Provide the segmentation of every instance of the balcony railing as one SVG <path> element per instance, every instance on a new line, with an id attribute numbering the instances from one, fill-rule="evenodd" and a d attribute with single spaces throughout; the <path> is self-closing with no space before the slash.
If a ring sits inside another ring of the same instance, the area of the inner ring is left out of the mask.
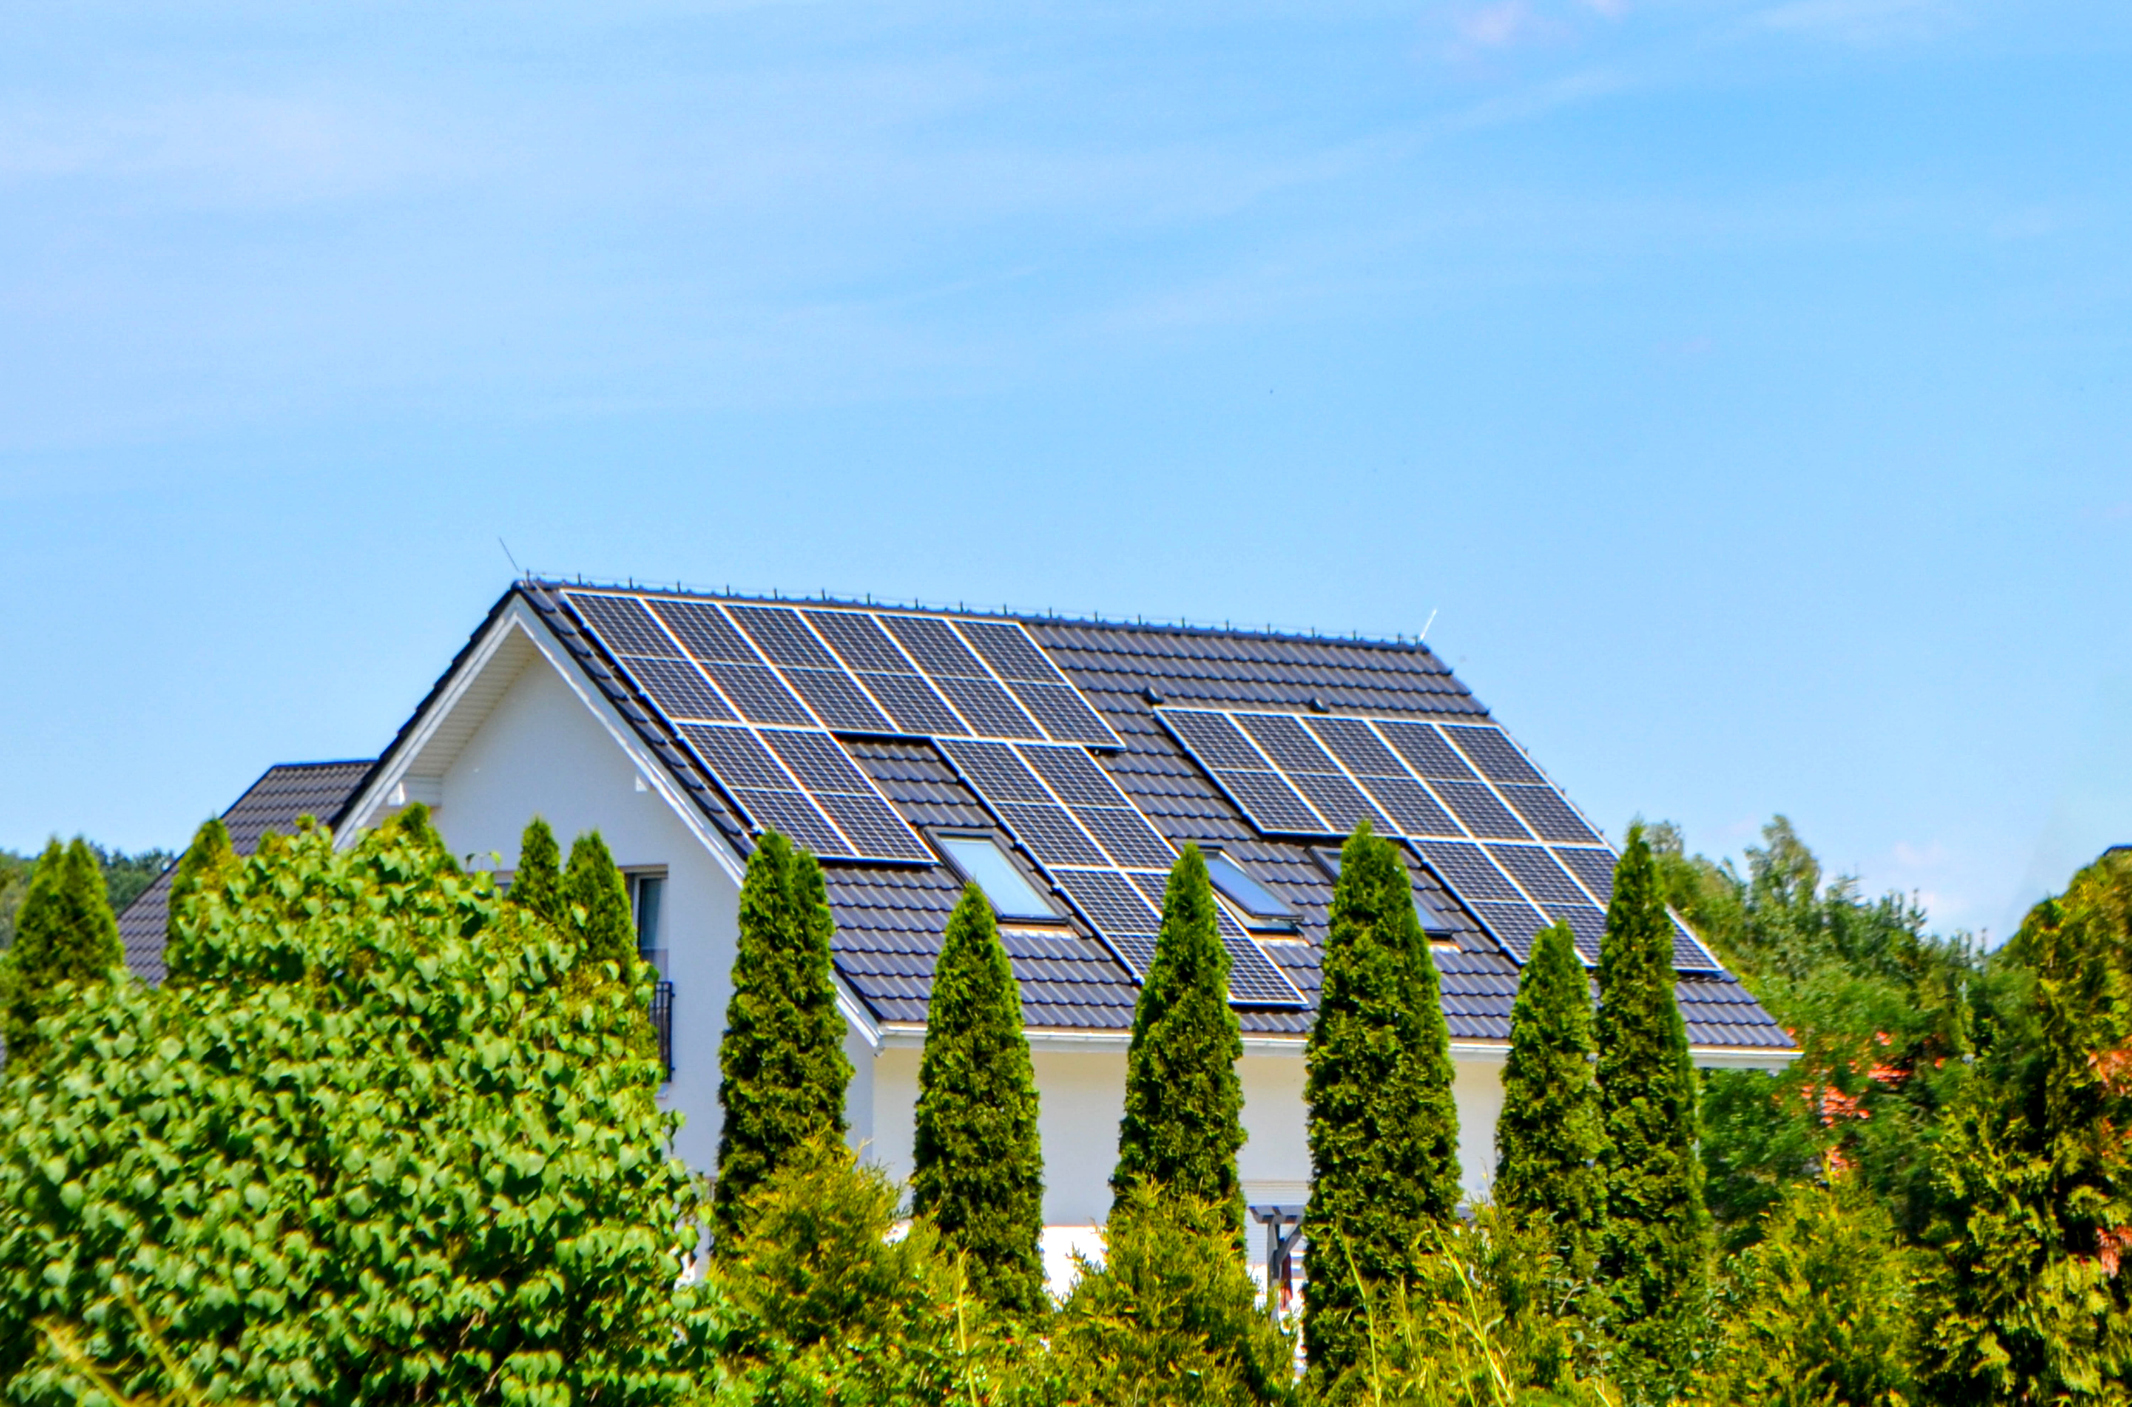
<path id="1" fill-rule="evenodd" d="M 655 984 L 649 1007 L 649 1016 L 657 1038 L 660 1059 L 666 1078 L 670 1080 L 673 1074 L 672 1018 L 674 994 L 673 982 L 661 980 Z"/>

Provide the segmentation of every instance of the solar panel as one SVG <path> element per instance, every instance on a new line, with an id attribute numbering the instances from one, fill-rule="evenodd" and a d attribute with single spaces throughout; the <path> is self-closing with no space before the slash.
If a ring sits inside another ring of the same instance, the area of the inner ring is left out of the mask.
<path id="1" fill-rule="evenodd" d="M 734 604 L 726 607 L 728 613 L 767 659 L 778 665 L 805 668 L 840 668 L 840 664 L 816 638 L 798 610 L 788 607 Z"/>
<path id="2" fill-rule="evenodd" d="M 714 603 L 654 598 L 651 607 L 672 630 L 693 657 L 701 661 L 754 665 L 762 663 L 761 657 Z"/>
<path id="3" fill-rule="evenodd" d="M 1212 711 L 1160 709 L 1157 718 L 1200 763 L 1214 781 L 1263 834 L 1315 835 L 1330 833 L 1325 821 L 1273 767 L 1228 714 Z"/>
<path id="4" fill-rule="evenodd" d="M 1599 838 L 1553 787 L 1544 785 L 1506 784 L 1498 787 L 1504 797 L 1536 834 L 1547 840 L 1580 844 L 1598 843 Z"/>
<path id="5" fill-rule="evenodd" d="M 1524 902 L 1520 892 L 1480 846 L 1465 842 L 1409 841 L 1410 846 L 1419 856 L 1463 901 L 1482 901 Z"/>
<path id="6" fill-rule="evenodd" d="M 936 675 L 931 682 L 949 701 L 977 736 L 1005 739 L 1034 739 L 1042 736 L 1041 730 L 999 684 L 989 679 L 973 679 Z"/>
<path id="7" fill-rule="evenodd" d="M 613 653 L 658 658 L 680 658 L 682 653 L 636 597 L 571 591 L 564 594 L 565 599 Z"/>
<path id="8" fill-rule="evenodd" d="M 1579 957 L 1587 966 L 1597 966 L 1605 929 L 1605 914 L 1603 910 L 1587 906 L 1569 907 L 1555 917 L 1569 922 L 1574 933 Z"/>
<path id="9" fill-rule="evenodd" d="M 860 672 L 853 675 L 905 733 L 928 737 L 955 737 L 968 735 L 968 729 L 929 683 L 919 675 L 882 672 Z"/>
<path id="10" fill-rule="evenodd" d="M 813 726 L 817 721 L 772 669 L 765 666 L 698 660 L 704 671 L 711 676 L 725 695 L 733 701 L 742 718 L 752 723 Z"/>
<path id="11" fill-rule="evenodd" d="M 1608 848 L 1556 847 L 1553 854 L 1579 878 L 1587 892 L 1604 908 L 1611 900 L 1613 875 L 1618 859 Z"/>
<path id="12" fill-rule="evenodd" d="M 833 730 L 851 733 L 896 733 L 901 731 L 861 689 L 853 676 L 838 668 L 832 669 L 789 667 L 783 670 L 783 678 L 806 702 L 821 721 Z"/>
<path id="13" fill-rule="evenodd" d="M 999 678 L 1008 682 L 1063 683 L 1063 677 L 1035 645 L 1022 627 L 1017 623 L 959 620 L 954 627 L 978 655 L 982 656 Z"/>
<path id="14" fill-rule="evenodd" d="M 828 732 L 809 729 L 758 729 L 735 725 L 681 724 L 676 731 L 757 829 L 775 829 L 819 857 L 886 862 L 931 862 L 934 857 L 867 776 Z"/>
<path id="15" fill-rule="evenodd" d="M 737 716 L 692 664 L 682 659 L 642 658 L 622 654 L 618 660 L 644 694 L 672 721 L 731 721 Z"/>
<path id="16" fill-rule="evenodd" d="M 1327 823 L 1342 834 L 1351 833 L 1360 822 L 1367 819 L 1378 833 L 1393 829 L 1390 824 L 1296 717 L 1240 712 L 1235 720 Z"/>
<path id="17" fill-rule="evenodd" d="M 1470 832 L 1479 838 L 1523 840 L 1531 838 L 1530 832 L 1502 803 L 1488 786 L 1479 782 L 1437 781 L 1431 787 Z"/>
<path id="18" fill-rule="evenodd" d="M 1517 784 L 1544 784 L 1545 780 L 1499 728 L 1479 725 L 1444 724 L 1443 731 L 1478 769 L 1492 781 Z"/>
<path id="19" fill-rule="evenodd" d="M 1420 777 L 1430 780 L 1474 780 L 1476 775 L 1445 741 L 1432 725 L 1412 721 L 1375 720 L 1378 731 Z"/>
<path id="20" fill-rule="evenodd" d="M 1527 895 L 1551 915 L 1559 908 L 1588 906 L 1590 901 L 1573 878 L 1543 847 L 1530 845 L 1492 845 L 1486 848 L 1503 869 L 1511 875 Z"/>
<path id="21" fill-rule="evenodd" d="M 1547 922 L 1539 912 L 1523 902 L 1514 903 L 1483 901 L 1468 904 L 1475 916 L 1521 966 L 1529 960 L 1534 939 Z"/>

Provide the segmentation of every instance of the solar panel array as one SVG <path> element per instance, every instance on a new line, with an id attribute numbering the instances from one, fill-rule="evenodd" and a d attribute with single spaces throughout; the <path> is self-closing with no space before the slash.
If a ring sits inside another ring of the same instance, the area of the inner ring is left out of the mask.
<path id="1" fill-rule="evenodd" d="M 1157 716 L 1260 831 L 1273 836 L 1344 837 L 1366 818 L 1377 833 L 1402 837 L 1518 962 L 1525 962 L 1540 928 L 1558 920 L 1570 923 L 1584 961 L 1596 964 L 1616 856 L 1500 728 L 1494 725 L 1167 708 Z M 1719 965 L 1676 918 L 1674 963 L 1678 970 L 1717 970 Z"/>
<path id="2" fill-rule="evenodd" d="M 1096 762 L 1079 746 L 941 739 L 936 744 L 961 776 L 1138 980 L 1145 981 L 1153 960 L 1165 885 L 1175 852 Z M 1238 1005 L 1303 1007 L 1304 998 L 1230 914 L 1216 906 L 1222 939 L 1230 957 L 1230 1000 Z"/>
<path id="3" fill-rule="evenodd" d="M 1068 742 L 1107 748 L 1123 746 L 1117 736 L 1016 622 L 969 620 L 842 608 L 722 602 L 634 593 L 571 589 L 561 593 L 574 612 L 630 669 L 640 686 L 671 719 L 819 728 L 846 734 Z M 681 661 L 682 666 L 637 668 L 636 661 Z"/>

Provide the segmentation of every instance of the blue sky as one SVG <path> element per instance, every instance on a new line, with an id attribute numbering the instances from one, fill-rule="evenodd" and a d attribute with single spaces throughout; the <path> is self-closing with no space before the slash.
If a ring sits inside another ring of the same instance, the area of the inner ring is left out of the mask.
<path id="1" fill-rule="evenodd" d="M 176 844 L 272 761 L 374 754 L 510 578 L 503 550 L 546 572 L 1395 634 L 1421 629 L 1581 804 L 1617 836 L 1632 813 L 1679 820 L 1697 849 L 1734 854 L 1783 810 L 1834 865 L 1926 897 L 1938 922 L 1997 933 L 2104 844 L 2132 840 L 2132 188 L 2131 19 L 2118 5 L 1952 0 L 1424 0 L 1403 4 L 184 5 L 20 0 L 0 23 L 0 550 L 13 686 L 0 693 L 0 846 L 78 831 L 127 847 Z"/>

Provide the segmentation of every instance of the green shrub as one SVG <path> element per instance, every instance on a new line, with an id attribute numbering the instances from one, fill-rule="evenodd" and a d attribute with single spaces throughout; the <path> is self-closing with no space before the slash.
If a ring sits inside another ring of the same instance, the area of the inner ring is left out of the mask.
<path id="1" fill-rule="evenodd" d="M 49 1053 L 34 1071 L 10 1072 L 0 1106 L 0 1396 L 29 1407 L 75 1401 L 86 1387 L 38 1325 L 72 1336 L 128 1395 L 166 1397 L 190 1380 L 210 1397 L 279 1402 L 663 1403 L 689 1387 L 678 1353 L 686 1306 L 673 1289 L 690 1233 L 691 1176 L 667 1154 L 674 1121 L 656 1108 L 657 1064 L 640 1053 L 646 991 L 573 967 L 575 945 L 452 864 L 420 817 L 337 853 L 323 829 L 266 841 L 252 859 L 212 870 L 179 917 L 190 969 L 159 991 L 123 983 L 78 989 L 39 1029 Z M 155 1324 L 173 1359 L 164 1362 L 142 1323 Z"/>
<path id="2" fill-rule="evenodd" d="M 74 999 L 67 984 L 82 986 L 103 982 L 117 971 L 123 977 L 124 952 L 97 856 L 79 836 L 64 848 L 54 838 L 31 872 L 17 916 L 14 942 L 0 957 L 0 1034 L 10 1071 L 42 1059 L 44 1040 L 38 1030 L 39 1019 L 63 1008 Z"/>
<path id="3" fill-rule="evenodd" d="M 878 1169 L 860 1165 L 839 1140 L 798 1149 L 747 1200 L 748 1234 L 734 1251 L 714 1262 L 704 1289 L 716 1365 L 708 1386 L 720 1404 L 878 1404 L 889 1407 L 920 1403 L 1037 1404 L 1044 1400 L 1043 1354 L 1014 1319 L 999 1319 L 970 1291 L 958 1259 L 944 1252 L 937 1231 L 922 1218 L 897 1234 L 897 1190 Z"/>
<path id="4" fill-rule="evenodd" d="M 1760 1240 L 1731 1262 L 1731 1282 L 1720 1301 L 1722 1335 L 1710 1374 L 1693 1395 L 1712 1404 L 1755 1403 L 1778 1407 L 1898 1407 L 1912 1399 L 1918 1315 L 1917 1288 L 1926 1267 L 1918 1255 L 1901 1244 L 1888 1212 L 1854 1178 L 1832 1189 L 1796 1185 L 1765 1219 Z"/>
<path id="5" fill-rule="evenodd" d="M 1120 1199 L 1105 1230 L 1105 1251 L 1100 1264 L 1076 1256 L 1079 1278 L 1051 1324 L 1053 1373 L 1068 1401 L 1098 1407 L 1156 1407 L 1160 1404 L 1207 1404 L 1211 1407 L 1248 1407 L 1295 1402 L 1295 1343 L 1272 1325 L 1256 1300 L 1257 1291 L 1233 1236 L 1227 1234 L 1224 1203 L 1193 1203 L 1181 1195 L 1142 1181 Z"/>

